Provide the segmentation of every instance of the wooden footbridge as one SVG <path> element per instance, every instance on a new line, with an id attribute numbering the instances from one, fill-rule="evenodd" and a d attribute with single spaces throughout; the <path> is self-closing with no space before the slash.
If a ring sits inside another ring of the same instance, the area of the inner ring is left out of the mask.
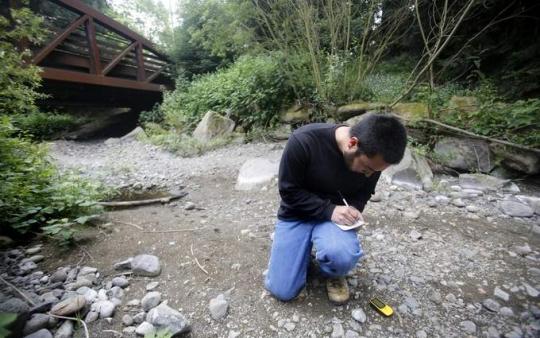
<path id="1" fill-rule="evenodd" d="M 50 96 L 48 103 L 54 105 L 82 105 L 89 104 L 116 107 L 148 107 L 160 100 L 163 90 L 173 85 L 170 75 L 170 63 L 165 55 L 158 50 L 150 41 L 102 13 L 78 0 L 45 0 L 31 2 L 32 9 L 43 17 L 48 37 L 43 45 L 34 47 L 31 62 L 42 69 L 43 89 Z"/>

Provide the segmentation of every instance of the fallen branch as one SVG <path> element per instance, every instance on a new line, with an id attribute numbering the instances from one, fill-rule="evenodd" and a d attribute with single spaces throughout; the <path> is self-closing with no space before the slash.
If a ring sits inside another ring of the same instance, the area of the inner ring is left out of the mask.
<path id="1" fill-rule="evenodd" d="M 81 319 L 74 317 L 67 317 L 58 315 L 54 315 L 49 312 L 47 314 L 52 317 L 63 319 L 72 320 L 80 322 L 84 328 L 86 338 L 90 338 L 89 332 L 85 322 Z"/>
<path id="2" fill-rule="evenodd" d="M 184 192 L 179 194 L 170 196 L 169 197 L 149 199 L 144 200 L 128 201 L 101 202 L 98 202 L 98 204 L 103 206 L 110 207 L 125 207 L 138 206 L 159 203 L 168 203 L 171 201 L 185 197 L 189 193 Z"/>
<path id="3" fill-rule="evenodd" d="M 89 257 L 91 261 L 94 261 L 94 259 L 92 255 L 82 246 L 81 245 L 77 245 L 83 252 L 85 254 Z"/>
<path id="4" fill-rule="evenodd" d="M 128 222 L 120 221 L 116 220 L 112 220 L 113 222 L 121 224 L 129 225 L 138 229 L 142 231 L 145 230 L 142 227 L 136 224 Z"/>
<path id="5" fill-rule="evenodd" d="M 195 262 L 200 269 L 208 275 L 209 275 L 208 271 L 205 270 L 203 266 L 199 263 L 198 259 L 195 256 L 193 250 L 193 244 L 191 244 L 190 248 L 191 254 L 193 257 Z"/>
<path id="6" fill-rule="evenodd" d="M 0 280 L 8 286 L 10 287 L 22 296 L 30 305 L 35 306 L 35 303 L 25 294 L 19 289 L 9 282 L 4 279 L 5 278 L 0 277 Z"/>
<path id="7" fill-rule="evenodd" d="M 418 120 L 434 124 L 447 129 L 457 132 L 465 134 L 469 136 L 501 144 L 528 151 L 534 152 L 540 155 L 540 149 L 532 148 L 511 142 L 497 139 L 485 136 L 480 135 L 455 127 L 446 124 L 430 119 L 422 119 Z"/>
<path id="8" fill-rule="evenodd" d="M 205 228 L 193 228 L 189 229 L 182 229 L 170 230 L 152 231 L 143 231 L 143 233 L 166 233 L 183 232 L 192 231 L 196 231 L 204 229 Z"/>

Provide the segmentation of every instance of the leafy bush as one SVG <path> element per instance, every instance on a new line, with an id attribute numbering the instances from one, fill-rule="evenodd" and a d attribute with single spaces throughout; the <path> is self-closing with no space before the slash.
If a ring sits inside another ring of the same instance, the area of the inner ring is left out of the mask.
<path id="1" fill-rule="evenodd" d="M 164 120 L 164 115 L 162 110 L 160 109 L 159 104 L 156 103 L 152 109 L 148 111 L 142 111 L 139 116 L 139 123 L 144 125 L 146 123 L 162 123 Z"/>
<path id="2" fill-rule="evenodd" d="M 80 118 L 76 118 L 68 114 L 50 113 L 34 112 L 27 114 L 17 114 L 12 116 L 11 120 L 14 126 L 30 136 L 36 140 L 46 140 L 51 139 L 63 132 L 71 131 L 86 121 Z"/>
<path id="3" fill-rule="evenodd" d="M 221 147 L 231 142 L 234 137 L 234 135 L 212 139 L 208 142 L 202 143 L 197 140 L 196 139 L 185 134 L 179 134 L 172 130 L 167 130 L 156 124 L 152 123 L 146 123 L 145 128 L 146 136 L 144 141 L 148 141 L 153 144 L 159 146 L 180 156 L 185 157 L 189 157 L 199 155 L 211 150 Z"/>
<path id="4" fill-rule="evenodd" d="M 384 73 L 380 72 L 378 73 L 374 73 L 367 76 L 365 82 L 365 86 L 371 95 L 367 100 L 371 100 L 383 103 L 390 103 L 400 95 L 404 91 L 405 87 L 406 75 L 397 73 Z"/>
<path id="5" fill-rule="evenodd" d="M 6 116 L 0 120 L 0 181 L 2 185 L 0 192 L 0 222 L 4 231 L 23 234 L 44 227 L 47 233 L 60 236 L 64 239 L 69 239 L 73 233 L 73 224 L 86 222 L 81 216 L 93 215 L 100 212 L 101 208 L 95 202 L 103 197 L 105 192 L 97 185 L 82 179 L 73 174 L 59 174 L 54 166 L 47 158 L 45 146 L 35 144 L 24 138 L 12 136 L 17 132 Z"/>
<path id="6" fill-rule="evenodd" d="M 277 120 L 277 114 L 284 103 L 291 100 L 291 92 L 286 88 L 284 75 L 278 58 L 266 55 L 262 56 L 243 56 L 229 68 L 220 70 L 215 73 L 202 76 L 197 78 L 187 86 L 182 78 L 177 83 L 176 90 L 166 94 L 161 108 L 164 113 L 166 122 L 175 128 L 182 130 L 194 128 L 196 124 L 208 110 L 214 110 L 220 112 L 230 112 L 230 117 L 248 129 L 252 126 L 266 126 Z"/>
<path id="7" fill-rule="evenodd" d="M 15 46 L 21 41 L 25 40 L 31 43 L 37 43 L 43 38 L 43 31 L 41 28 L 41 18 L 37 16 L 28 8 L 23 7 L 19 9 L 11 9 L 8 17 L 0 16 L 0 65 L 1 63 L 0 78 L 0 115 L 18 113 L 20 114 L 36 112 L 35 100 L 44 96 L 36 91 L 40 85 L 40 79 L 38 67 L 32 65 L 28 66 L 24 66 L 24 58 L 30 56 L 30 50 L 18 50 Z"/>

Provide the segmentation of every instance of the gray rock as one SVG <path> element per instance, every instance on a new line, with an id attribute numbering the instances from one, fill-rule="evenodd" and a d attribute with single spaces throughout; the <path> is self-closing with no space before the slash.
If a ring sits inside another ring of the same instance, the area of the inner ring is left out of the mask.
<path id="1" fill-rule="evenodd" d="M 523 173 L 530 175 L 534 175 L 540 173 L 540 157 L 538 154 L 531 151 L 525 151 L 514 149 L 510 151 L 505 147 L 501 145 L 492 144 L 491 148 L 498 156 L 502 158 L 501 162 L 504 166 Z"/>
<path id="2" fill-rule="evenodd" d="M 469 212 L 474 213 L 478 213 L 480 210 L 481 209 L 477 207 L 472 205 L 468 205 L 467 207 L 466 205 L 466 210 Z"/>
<path id="3" fill-rule="evenodd" d="M 498 287 L 495 287 L 494 292 L 494 296 L 503 300 L 507 302 L 509 299 L 509 294 Z"/>
<path id="4" fill-rule="evenodd" d="M 483 306 L 490 311 L 497 313 L 498 312 L 500 308 L 500 304 L 494 300 L 488 298 L 483 301 Z"/>
<path id="5" fill-rule="evenodd" d="M 427 334 L 424 330 L 420 330 L 416 332 L 416 337 L 419 338 L 427 338 Z"/>
<path id="6" fill-rule="evenodd" d="M 67 277 L 67 275 L 66 271 L 62 269 L 63 270 L 58 270 L 51 275 L 50 279 L 51 283 L 62 282 L 66 281 Z"/>
<path id="7" fill-rule="evenodd" d="M 425 158 L 415 152 L 410 150 L 410 148 L 406 148 L 403 159 L 401 160 L 399 164 L 391 166 L 383 171 L 381 175 L 389 184 L 393 184 L 415 189 L 423 189 L 427 191 L 431 191 L 433 184 L 433 174 Z"/>
<path id="8" fill-rule="evenodd" d="M 333 325 L 333 329 L 331 335 L 332 338 L 343 338 L 344 336 L 344 329 L 341 323 L 334 323 Z"/>
<path id="9" fill-rule="evenodd" d="M 122 322 L 124 326 L 131 326 L 133 323 L 134 322 L 132 317 L 130 315 L 126 314 L 122 317 Z"/>
<path id="10" fill-rule="evenodd" d="M 412 310 L 413 310 L 417 309 L 419 305 L 416 299 L 412 297 L 406 297 L 404 301 L 404 302 L 407 306 L 409 308 Z"/>
<path id="11" fill-rule="evenodd" d="M 147 276 L 151 277 L 158 276 L 161 272 L 161 267 L 160 263 L 159 258 L 153 255 L 142 254 L 142 255 L 135 256 L 131 262 L 131 268 L 134 275 Z"/>
<path id="12" fill-rule="evenodd" d="M 30 309 L 30 308 L 25 302 L 20 299 L 16 298 L 11 298 L 1 303 L 0 304 L 0 312 L 5 312 L 21 314 L 28 313 Z"/>
<path id="13" fill-rule="evenodd" d="M 347 338 L 360 338 L 360 335 L 355 331 L 351 330 L 347 330 L 344 337 Z"/>
<path id="14" fill-rule="evenodd" d="M 54 336 L 54 338 L 71 338 L 73 335 L 73 330 L 74 328 L 73 323 L 71 320 L 67 320 L 59 327 Z"/>
<path id="15" fill-rule="evenodd" d="M 135 306 L 139 306 L 140 304 L 140 300 L 138 299 L 134 299 L 129 301 L 126 303 L 126 306 L 135 307 Z"/>
<path id="16" fill-rule="evenodd" d="M 129 269 L 132 267 L 131 264 L 133 260 L 133 258 L 131 257 L 123 261 L 115 263 L 113 267 L 114 267 L 115 270 L 124 270 Z"/>
<path id="17" fill-rule="evenodd" d="M 115 309 L 115 304 L 110 301 L 102 300 L 96 302 L 91 305 L 91 311 L 100 313 L 99 314 L 100 318 L 107 318 L 112 317 L 113 314 Z"/>
<path id="18" fill-rule="evenodd" d="M 121 137 L 120 139 L 123 140 L 135 140 L 140 136 L 146 136 L 145 130 L 138 126 L 137 127 L 127 134 Z"/>
<path id="19" fill-rule="evenodd" d="M 156 331 L 155 327 L 151 324 L 147 322 L 143 322 L 138 326 L 137 327 L 135 331 L 138 335 L 147 336 L 145 335 L 153 333 Z"/>
<path id="20" fill-rule="evenodd" d="M 531 297 L 535 298 L 539 296 L 540 294 L 540 292 L 532 286 L 527 283 L 523 282 L 524 287 L 525 286 L 527 294 Z"/>
<path id="21" fill-rule="evenodd" d="M 84 321 L 87 323 L 91 323 L 95 321 L 99 318 L 99 314 L 98 312 L 90 311 L 86 316 Z"/>
<path id="22" fill-rule="evenodd" d="M 147 291 L 151 291 L 155 289 L 159 284 L 160 283 L 156 281 L 152 281 L 154 282 L 151 282 L 146 285 L 146 289 Z"/>
<path id="23" fill-rule="evenodd" d="M 216 297 L 210 300 L 209 307 L 210 313 L 213 319 L 218 320 L 225 317 L 227 313 L 228 307 L 229 305 L 223 294 L 221 294 Z"/>
<path id="24" fill-rule="evenodd" d="M 78 295 L 77 296 L 73 296 L 64 300 L 57 304 L 52 307 L 51 312 L 53 314 L 61 316 L 68 316 L 81 310 L 86 304 L 86 300 L 84 296 Z"/>
<path id="25" fill-rule="evenodd" d="M 146 317 L 146 321 L 154 325 L 158 329 L 166 329 L 174 336 L 185 332 L 189 332 L 191 329 L 190 325 L 186 318 L 179 312 L 171 308 L 165 303 L 165 302 L 154 308 L 149 311 Z"/>
<path id="26" fill-rule="evenodd" d="M 25 338 L 53 338 L 53 335 L 46 329 L 40 329 L 40 330 L 33 333 L 24 337 Z"/>
<path id="27" fill-rule="evenodd" d="M 217 137 L 229 135 L 233 130 L 235 125 L 234 121 L 217 113 L 212 111 L 208 111 L 204 116 L 197 126 L 193 133 L 193 137 L 200 142 L 205 143 Z"/>
<path id="28" fill-rule="evenodd" d="M 413 229 L 409 234 L 410 238 L 414 240 L 418 240 L 422 239 L 422 234 L 416 230 Z"/>
<path id="29" fill-rule="evenodd" d="M 145 319 L 146 313 L 144 312 L 140 312 L 133 316 L 133 321 L 135 324 L 139 324 L 143 322 Z"/>
<path id="30" fill-rule="evenodd" d="M 123 298 L 124 292 L 122 288 L 118 286 L 113 286 L 106 294 L 112 298 L 116 298 L 120 299 Z"/>
<path id="31" fill-rule="evenodd" d="M 501 307 L 499 311 L 499 312 L 502 316 L 509 317 L 513 317 L 514 315 L 514 313 L 512 309 L 508 307 Z"/>
<path id="32" fill-rule="evenodd" d="M 161 294 L 160 292 L 152 291 L 154 292 L 150 292 L 143 297 L 141 301 L 141 303 L 143 310 L 147 312 L 151 309 L 155 307 L 160 304 L 161 298 Z"/>
<path id="33" fill-rule="evenodd" d="M 442 195 L 438 195 L 436 196 L 435 197 L 435 201 L 442 205 L 448 205 L 450 203 L 450 199 L 446 196 Z"/>
<path id="34" fill-rule="evenodd" d="M 24 335 L 28 335 L 37 331 L 44 328 L 47 328 L 49 322 L 50 316 L 45 314 L 40 313 L 36 313 L 27 321 L 24 327 L 23 332 Z"/>
<path id="35" fill-rule="evenodd" d="M 356 309 L 355 308 L 352 312 L 352 317 L 357 321 L 364 324 L 367 318 L 365 312 L 360 308 Z"/>
<path id="36" fill-rule="evenodd" d="M 237 179 L 235 187 L 236 190 L 250 190 L 259 189 L 264 186 L 269 184 L 278 175 L 279 162 L 264 158 L 254 158 L 246 161 L 240 169 Z"/>
<path id="37" fill-rule="evenodd" d="M 187 210 L 194 210 L 196 207 L 196 205 L 192 202 L 189 201 L 184 205 L 184 209 Z"/>
<path id="38" fill-rule="evenodd" d="M 476 325 L 474 322 L 467 320 L 468 321 L 464 321 L 460 322 L 460 326 L 462 330 L 466 332 L 471 334 L 475 334 L 476 332 Z"/>
<path id="39" fill-rule="evenodd" d="M 505 200 L 500 202 L 500 207 L 503 212 L 507 215 L 515 217 L 530 217 L 534 215 L 534 212 L 532 208 L 525 204 L 523 204 L 519 202 L 509 200 Z"/>
<path id="40" fill-rule="evenodd" d="M 93 303 L 97 298 L 97 293 L 96 291 L 92 289 L 88 289 L 84 295 L 83 295 L 88 303 Z"/>
<path id="41" fill-rule="evenodd" d="M 39 253 L 41 250 L 41 245 L 36 245 L 38 246 L 35 246 L 26 250 L 25 253 L 28 255 L 33 255 Z"/>
<path id="42" fill-rule="evenodd" d="M 31 262 L 37 263 L 43 260 L 44 258 L 44 256 L 42 255 L 35 255 L 28 258 Z"/>
<path id="43" fill-rule="evenodd" d="M 501 179 L 496 177 L 484 174 L 459 174 L 459 182 L 460 186 L 464 189 L 471 189 L 485 191 L 496 191 L 502 189 L 504 185 L 508 183 L 508 180 Z"/>
<path id="44" fill-rule="evenodd" d="M 83 276 L 89 274 L 93 274 L 97 272 L 97 268 L 93 267 L 92 267 L 84 266 L 86 267 L 82 267 L 78 274 L 78 278 L 79 276 Z"/>
<path id="45" fill-rule="evenodd" d="M 445 137 L 440 139 L 435 145 L 434 149 L 434 153 L 438 160 L 442 164 L 455 169 L 470 171 L 478 170 L 482 172 L 489 172 L 495 167 L 495 162 L 488 145 L 485 141 L 462 138 Z"/>
<path id="46" fill-rule="evenodd" d="M 525 203 L 531 207 L 534 211 L 536 214 L 540 215 L 540 197 L 529 196 L 525 195 L 517 195 L 516 198 L 523 203 Z"/>
<path id="47" fill-rule="evenodd" d="M 486 334 L 487 338 L 500 338 L 500 334 L 496 328 L 491 326 L 492 327 L 489 327 Z"/>
<path id="48" fill-rule="evenodd" d="M 129 285 L 129 281 L 124 277 L 116 277 L 112 279 L 112 284 L 113 286 L 117 286 L 123 288 L 124 288 Z"/>
<path id="49" fill-rule="evenodd" d="M 456 198 L 458 199 L 454 199 L 450 202 L 455 206 L 461 208 L 466 206 L 466 205 L 462 199 L 460 198 Z"/>
<path id="50" fill-rule="evenodd" d="M 289 332 L 293 331 L 296 327 L 296 325 L 292 322 L 287 322 L 283 327 Z"/>
<path id="51" fill-rule="evenodd" d="M 126 327 L 121 331 L 128 336 L 130 336 L 135 333 L 136 333 L 136 327 L 134 326 L 130 326 Z"/>

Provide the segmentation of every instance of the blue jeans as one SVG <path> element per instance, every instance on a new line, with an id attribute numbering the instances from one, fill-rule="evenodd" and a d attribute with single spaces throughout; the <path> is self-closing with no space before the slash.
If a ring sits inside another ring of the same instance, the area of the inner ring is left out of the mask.
<path id="1" fill-rule="evenodd" d="M 316 259 L 319 264 L 322 275 L 329 278 L 334 278 L 346 275 L 356 264 L 363 253 L 355 230 L 343 231 L 330 221 L 286 221 L 278 220 L 276 224 L 268 271 L 265 281 L 265 287 L 277 298 L 283 301 L 288 301 L 297 296 L 306 283 L 307 272 L 312 246 L 316 249 Z"/>

